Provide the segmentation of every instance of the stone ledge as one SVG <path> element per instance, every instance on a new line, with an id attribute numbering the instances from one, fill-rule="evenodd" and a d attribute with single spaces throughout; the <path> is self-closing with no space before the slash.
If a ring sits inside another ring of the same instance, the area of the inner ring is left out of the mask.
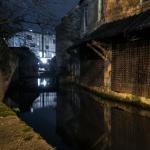
<path id="1" fill-rule="evenodd" d="M 79 84 L 75 84 L 78 86 L 98 96 L 99 96 L 104 99 L 108 99 L 110 100 L 119 102 L 132 105 L 139 107 L 141 107 L 145 109 L 150 109 L 150 99 L 145 97 L 141 97 L 134 95 L 126 93 L 118 93 L 110 90 L 108 91 L 109 90 L 104 90 L 104 88 L 96 87 L 90 87 L 82 83 L 77 83 Z"/>

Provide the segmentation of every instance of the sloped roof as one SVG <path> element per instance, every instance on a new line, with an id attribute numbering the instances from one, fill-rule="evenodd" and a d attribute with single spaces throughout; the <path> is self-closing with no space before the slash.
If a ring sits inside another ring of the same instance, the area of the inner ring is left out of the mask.
<path id="1" fill-rule="evenodd" d="M 126 18 L 112 22 L 108 23 L 106 23 L 102 25 L 96 30 L 88 36 L 83 38 L 82 40 L 74 45 L 68 49 L 68 51 L 70 50 L 78 47 L 85 44 L 87 42 L 93 40 L 99 40 L 112 39 L 113 37 L 117 37 L 124 36 L 124 37 L 129 34 L 136 31 L 141 31 L 150 27 L 150 10 L 143 12 L 139 14 Z"/>
<path id="2" fill-rule="evenodd" d="M 134 31 L 137 31 L 142 30 L 148 27 L 150 27 L 150 10 L 148 10 L 148 11 L 140 13 L 141 14 L 136 15 L 126 18 L 116 21 L 109 23 L 104 24 L 100 27 L 87 38 L 93 39 L 91 38 L 98 39 L 96 38 L 101 39 L 109 38 L 121 35 L 122 35 L 126 36 L 125 35 Z"/>

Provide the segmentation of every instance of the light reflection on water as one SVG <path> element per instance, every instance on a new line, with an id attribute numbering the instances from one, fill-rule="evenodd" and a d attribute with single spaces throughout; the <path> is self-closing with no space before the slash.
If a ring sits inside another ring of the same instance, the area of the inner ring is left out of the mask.
<path id="1" fill-rule="evenodd" d="M 57 93 L 56 92 L 53 92 L 49 93 L 41 93 L 39 97 L 34 101 L 30 110 L 31 110 L 32 113 L 34 110 L 42 108 L 51 106 L 51 107 L 55 108 L 57 104 L 57 100 L 56 102 L 57 97 Z"/>
<path id="2" fill-rule="evenodd" d="M 44 86 L 45 87 L 48 85 L 49 81 L 48 79 L 44 79 L 38 78 L 38 87 Z"/>
<path id="3" fill-rule="evenodd" d="M 71 88 L 67 89 L 67 91 L 64 87 L 64 90 L 61 90 L 57 93 L 41 93 L 39 97 L 35 100 L 31 107 L 31 111 L 26 113 L 22 114 L 22 119 L 34 128 L 34 130 L 41 134 L 49 143 L 54 145 L 58 150 L 131 150 L 142 150 L 140 149 L 149 150 L 150 148 L 150 133 L 150 117 L 147 117 L 150 115 L 150 111 L 142 110 L 129 106 L 123 105 L 105 100 L 101 100 L 100 98 L 80 90 Z M 145 111 L 146 116 L 139 115 Z"/>

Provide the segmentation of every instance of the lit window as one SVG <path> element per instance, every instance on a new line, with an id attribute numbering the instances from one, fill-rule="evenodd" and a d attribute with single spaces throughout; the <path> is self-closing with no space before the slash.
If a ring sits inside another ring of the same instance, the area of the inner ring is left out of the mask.
<path id="1" fill-rule="evenodd" d="M 40 59 L 44 65 L 45 64 L 47 63 L 47 58 L 40 58 Z"/>

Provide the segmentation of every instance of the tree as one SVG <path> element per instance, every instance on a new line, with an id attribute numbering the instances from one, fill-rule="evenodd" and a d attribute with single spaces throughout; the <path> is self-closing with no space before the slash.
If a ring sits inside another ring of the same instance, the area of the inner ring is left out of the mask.
<path id="1" fill-rule="evenodd" d="M 17 32 L 24 30 L 25 25 L 23 24 L 36 24 L 43 27 L 43 26 L 45 27 L 49 25 L 50 25 L 50 20 L 56 21 L 57 20 L 53 18 L 57 18 L 51 13 L 47 13 L 48 8 L 46 8 L 46 6 L 47 0 L 42 1 L 28 0 L 25 1 L 21 0 L 2 0 L 0 3 L 0 37 L 2 38 L 6 38 L 6 39 L 13 35 Z M 51 25 L 53 25 L 52 23 Z M 43 11 L 44 10 L 46 11 Z"/>

